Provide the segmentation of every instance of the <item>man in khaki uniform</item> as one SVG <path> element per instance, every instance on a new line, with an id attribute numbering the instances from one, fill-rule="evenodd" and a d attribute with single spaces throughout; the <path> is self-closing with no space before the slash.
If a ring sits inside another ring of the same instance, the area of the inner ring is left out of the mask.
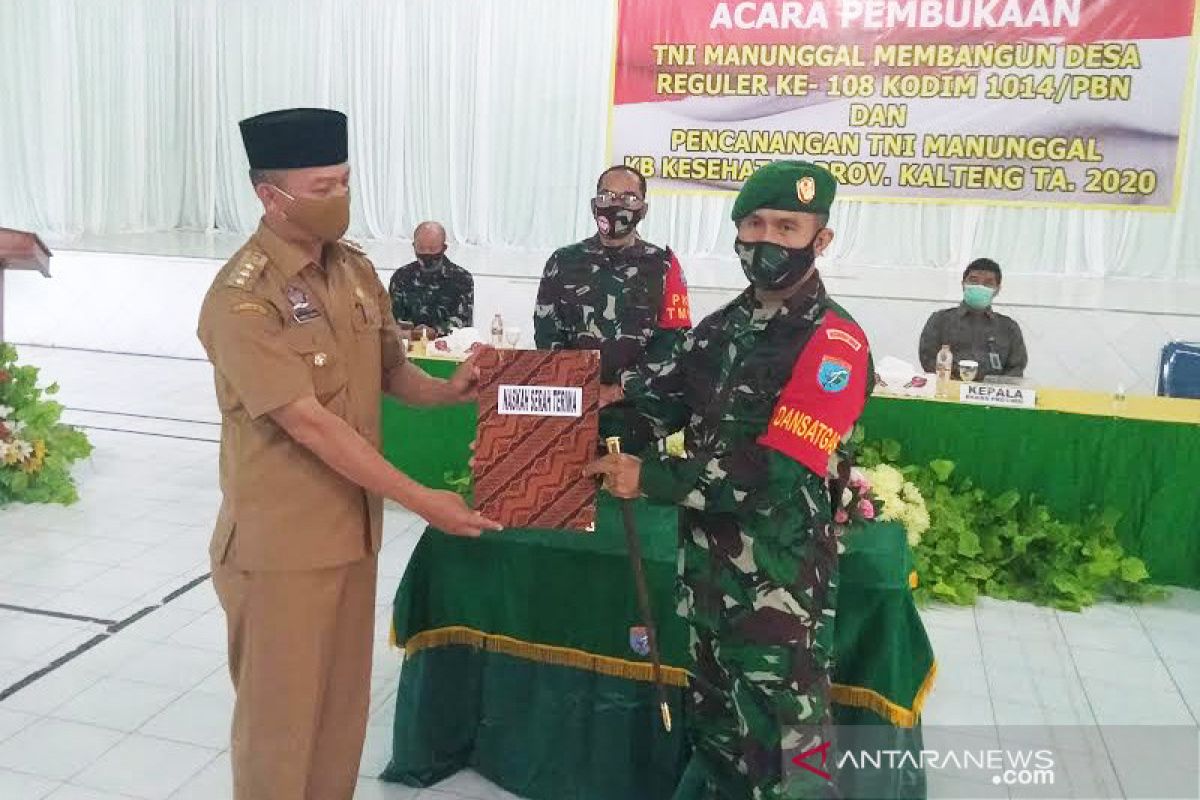
<path id="1" fill-rule="evenodd" d="M 389 497 L 448 533 L 471 536 L 499 527 L 470 510 L 456 493 L 429 490 L 397 471 L 378 454 L 380 391 L 417 406 L 461 402 L 474 397 L 478 373 L 470 360 L 448 381 L 435 380 L 407 361 L 390 313 L 390 299 L 364 252 L 342 239 L 349 217 L 346 117 L 336 111 L 292 108 L 257 116 L 240 123 L 255 189 L 265 211 L 260 228 L 218 274 L 202 305 L 198 334 L 213 365 L 222 421 L 220 472 L 223 500 L 211 548 L 214 583 L 228 621 L 229 665 L 237 697 L 231 743 L 236 800 L 349 800 L 354 792 L 368 714 L 377 555 L 381 540 L 382 497 Z"/>

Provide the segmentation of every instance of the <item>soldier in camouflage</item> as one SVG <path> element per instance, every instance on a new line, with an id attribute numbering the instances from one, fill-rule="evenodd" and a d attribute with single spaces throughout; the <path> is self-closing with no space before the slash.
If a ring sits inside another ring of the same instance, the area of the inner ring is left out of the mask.
<path id="1" fill-rule="evenodd" d="M 583 241 L 557 250 L 548 260 L 539 286 L 534 321 L 535 342 L 538 349 L 595 349 L 601 352 L 602 435 L 623 435 L 627 449 L 636 452 L 649 441 L 649 431 L 643 424 L 637 431 L 629 425 L 640 421 L 623 401 L 625 393 L 638 392 L 649 367 L 662 364 L 678 350 L 690 325 L 687 291 L 680 266 L 671 251 L 642 240 L 635 232 L 647 209 L 645 179 L 631 168 L 615 166 L 601 174 L 591 206 L 599 233 Z"/>
<path id="2" fill-rule="evenodd" d="M 405 322 L 414 324 L 414 338 L 420 338 L 426 333 L 431 340 L 446 335 L 454 330 L 472 326 L 474 290 L 472 276 L 468 271 L 450 261 L 446 256 L 446 232 L 438 222 L 423 222 L 415 229 L 413 245 L 417 260 L 397 270 L 393 275 L 389 285 L 393 314 L 397 322 Z"/>
<path id="3" fill-rule="evenodd" d="M 776 162 L 762 168 L 747 181 L 732 210 L 739 232 L 735 248 L 751 286 L 727 306 L 705 319 L 680 347 L 675 359 L 663 360 L 631 402 L 652 421 L 659 436 L 683 428 L 686 438 L 685 458 L 606 456 L 589 467 L 615 496 L 681 504 L 680 610 L 690 624 L 693 680 L 689 732 L 695 752 L 677 797 L 749 800 L 837 796 L 830 711 L 831 661 L 838 546 L 833 528 L 830 490 L 843 440 L 848 438 L 871 390 L 873 371 L 866 337 L 848 314 L 828 297 L 813 260 L 829 246 L 833 235 L 826 225 L 837 185 L 826 170 L 804 162 Z M 802 762 L 814 769 L 797 766 L 792 757 L 812 751 Z"/>

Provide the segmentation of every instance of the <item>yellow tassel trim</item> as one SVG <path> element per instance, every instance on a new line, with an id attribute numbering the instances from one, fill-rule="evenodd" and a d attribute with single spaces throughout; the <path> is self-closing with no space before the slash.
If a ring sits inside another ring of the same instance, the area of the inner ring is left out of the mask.
<path id="1" fill-rule="evenodd" d="M 451 626 L 424 631 L 408 639 L 404 645 L 406 656 L 426 650 L 449 646 L 466 646 L 541 663 L 578 669 L 639 682 L 653 682 L 653 668 L 651 664 L 598 655 L 575 649 L 532 643 L 497 634 L 489 634 L 463 626 Z M 899 727 L 912 728 L 918 723 L 925 702 L 934 685 L 937 669 L 936 661 L 930 668 L 913 701 L 911 709 L 895 704 L 879 693 L 864 687 L 832 684 L 831 699 L 838 704 L 869 709 Z M 662 670 L 663 684 L 685 689 L 688 684 L 688 672 L 681 668 L 664 666 Z M 390 644 L 396 646 L 395 628 L 390 629 Z"/>
<path id="2" fill-rule="evenodd" d="M 532 643 L 497 634 L 489 634 L 462 626 L 453 626 L 425 631 L 406 640 L 404 648 L 406 655 L 433 648 L 456 645 L 467 646 L 537 662 L 589 671 L 614 677 L 643 682 L 652 682 L 654 678 L 653 668 L 651 664 L 598 655 L 575 649 Z M 663 684 L 681 688 L 687 687 L 688 676 L 686 670 L 664 666 L 662 670 Z"/>
<path id="3" fill-rule="evenodd" d="M 863 687 L 833 684 L 831 695 L 833 701 L 841 705 L 869 709 L 898 727 L 912 728 L 919 722 L 923 707 L 936 679 L 937 663 L 933 662 L 913 701 L 911 709 L 895 704 L 879 693 Z"/>

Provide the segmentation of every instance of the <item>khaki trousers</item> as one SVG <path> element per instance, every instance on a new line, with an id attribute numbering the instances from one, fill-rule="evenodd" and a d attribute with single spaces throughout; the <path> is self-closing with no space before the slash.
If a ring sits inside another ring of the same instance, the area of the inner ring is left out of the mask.
<path id="1" fill-rule="evenodd" d="M 369 708 L 377 559 L 374 555 L 344 566 L 302 571 L 244 571 L 222 564 L 213 571 L 214 586 L 227 617 L 229 665 L 236 695 L 232 735 L 232 760 L 235 800 L 351 800 L 356 786 Z"/>

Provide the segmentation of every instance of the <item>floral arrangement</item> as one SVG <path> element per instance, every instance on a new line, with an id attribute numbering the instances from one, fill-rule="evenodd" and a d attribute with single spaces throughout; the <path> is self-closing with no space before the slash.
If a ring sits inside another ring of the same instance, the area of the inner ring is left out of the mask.
<path id="1" fill-rule="evenodd" d="M 916 485 L 906 479 L 900 471 L 890 465 L 880 464 L 874 468 L 862 470 L 872 486 L 876 501 L 883 506 L 878 516 L 879 521 L 899 521 L 905 528 L 910 546 L 915 547 L 920 543 L 922 535 L 930 528 L 930 518 L 925 499 Z"/>
<path id="2" fill-rule="evenodd" d="M 59 423 L 63 406 L 45 398 L 58 393 L 57 384 L 41 389 L 37 385 L 38 369 L 27 366 L 18 366 L 16 349 L 9 345 L 0 344 L 0 507 L 12 502 L 73 503 L 78 497 L 70 472 L 70 464 L 91 454 L 91 445 L 80 431 Z"/>
<path id="3" fill-rule="evenodd" d="M 994 495 L 976 486 L 970 479 L 957 476 L 955 463 L 940 459 L 923 464 L 905 464 L 898 441 L 870 442 L 860 432 L 856 441 L 856 458 L 872 496 L 881 503 L 877 519 L 893 518 L 903 521 L 911 539 L 918 532 L 913 551 L 920 583 L 914 594 L 919 602 L 942 601 L 971 606 L 980 594 L 1003 600 L 1018 600 L 1075 612 L 1104 597 L 1132 603 L 1161 598 L 1165 592 L 1151 584 L 1143 561 L 1126 553 L 1115 532 L 1119 514 L 1101 509 L 1083 509 L 1076 519 L 1061 519 L 1034 496 L 1025 497 L 1013 490 Z"/>
<path id="4" fill-rule="evenodd" d="M 843 490 L 840 507 L 835 513 L 835 524 L 846 526 L 855 522 L 877 520 L 882 522 L 891 521 L 899 522 L 904 526 L 910 546 L 917 547 L 923 534 L 929 529 L 930 521 L 928 510 L 920 490 L 897 469 L 887 464 L 880 464 L 868 469 L 852 468 L 848 486 Z"/>

